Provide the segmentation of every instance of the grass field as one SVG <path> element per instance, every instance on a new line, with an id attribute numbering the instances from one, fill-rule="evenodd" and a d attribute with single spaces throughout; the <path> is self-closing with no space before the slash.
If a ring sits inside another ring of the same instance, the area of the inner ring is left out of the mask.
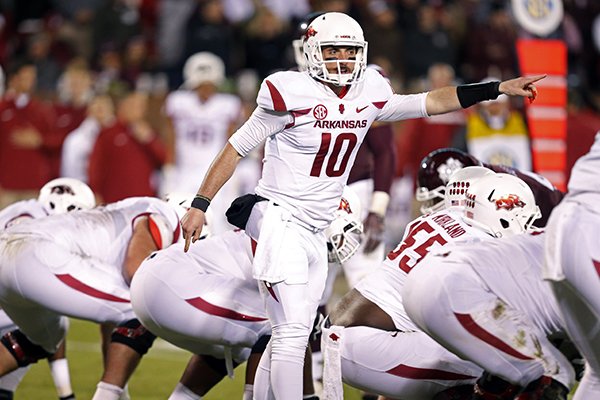
<path id="1" fill-rule="evenodd" d="M 154 346 L 144 358 L 129 384 L 132 400 L 166 400 L 178 381 L 189 357 L 189 353 L 175 348 L 161 340 L 157 340 Z M 101 375 L 101 359 L 99 330 L 97 325 L 87 322 L 72 320 L 67 339 L 67 354 L 69 361 L 73 387 L 77 398 L 81 400 L 90 399 L 93 395 L 97 383 Z M 15 395 L 15 400 L 51 400 L 57 398 L 46 361 L 41 361 L 33 366 L 20 385 Z M 242 365 L 236 369 L 234 381 L 226 378 L 204 398 L 208 400 L 242 399 L 244 370 Z M 345 391 L 345 398 L 351 400 L 360 400 L 359 391 L 347 387 Z"/>

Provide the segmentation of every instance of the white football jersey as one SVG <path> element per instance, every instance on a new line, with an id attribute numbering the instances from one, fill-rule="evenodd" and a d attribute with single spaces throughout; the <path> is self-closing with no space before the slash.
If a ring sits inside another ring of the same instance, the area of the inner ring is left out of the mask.
<path id="1" fill-rule="evenodd" d="M 73 253 L 80 254 L 120 268 L 125 258 L 127 248 L 132 235 L 135 221 L 138 217 L 142 217 L 157 213 L 173 232 L 173 237 L 178 238 L 180 234 L 179 220 L 175 210 L 163 200 L 147 197 L 136 197 L 127 199 L 89 210 L 72 212 L 59 215 L 55 215 L 29 222 L 25 222 L 11 226 L 1 235 L 22 236 L 37 236 L 50 240 Z M 46 255 L 49 263 L 59 263 L 61 260 L 52 260 L 52 255 Z"/>
<path id="2" fill-rule="evenodd" d="M 571 172 L 571 176 L 568 185 L 568 190 L 567 197 L 572 198 L 577 196 L 582 197 L 581 201 L 587 201 L 582 198 L 588 196 L 579 196 L 591 193 L 600 194 L 600 179 L 598 179 L 600 168 L 600 132 L 597 132 L 594 142 L 588 153 L 577 160 Z M 597 202 L 590 198 L 593 207 L 597 207 Z"/>
<path id="3" fill-rule="evenodd" d="M 167 97 L 165 107 L 166 113 L 172 120 L 175 133 L 175 163 L 178 174 L 179 184 L 183 184 L 189 176 L 194 193 L 197 189 L 198 180 L 208 169 L 211 163 L 224 146 L 228 138 L 228 131 L 231 124 L 241 119 L 241 100 L 236 96 L 229 94 L 216 93 L 205 102 L 201 102 L 195 91 L 180 90 L 172 93 Z M 179 188 L 180 191 L 185 191 L 184 188 Z"/>
<path id="4" fill-rule="evenodd" d="M 30 219 L 35 219 L 45 217 L 49 215 L 41 203 L 36 199 L 31 199 L 29 200 L 25 200 L 14 203 L 6 207 L 0 211 L 0 231 L 8 228 L 13 225 L 26 221 Z"/>
<path id="5" fill-rule="evenodd" d="M 326 228 L 332 219 L 358 150 L 371 124 L 376 120 L 393 118 L 397 120 L 425 116 L 425 95 L 403 96 L 394 95 L 388 82 L 375 70 L 367 69 L 364 80 L 352 85 L 338 96 L 327 86 L 309 76 L 308 72 L 285 71 L 272 74 L 263 81 L 256 101 L 260 108 L 278 115 L 290 113 L 294 120 L 280 131 L 272 133 L 266 140 L 263 173 L 255 193 L 270 199 L 279 204 L 289 206 L 295 217 L 317 228 Z M 244 139 L 240 129 L 229 141 L 237 151 L 244 155 L 243 147 Z M 395 103 L 392 112 L 384 106 L 393 99 Z"/>
<path id="6" fill-rule="evenodd" d="M 544 244 L 546 233 L 536 232 L 529 234 L 522 234 L 471 245 L 460 243 L 451 244 L 443 249 L 444 256 L 451 254 L 452 260 L 466 261 L 485 284 L 486 288 L 513 308 L 525 312 L 539 328 L 547 333 L 559 331 L 564 324 L 560 315 L 557 304 L 549 283 L 542 279 L 542 268 L 544 260 Z"/>
<path id="7" fill-rule="evenodd" d="M 387 255 L 385 260 L 377 269 L 360 281 L 356 288 L 363 296 L 376 304 L 390 316 L 399 330 L 408 330 L 417 329 L 407 315 L 403 305 L 402 292 L 408 274 L 420 261 L 427 254 L 443 248 L 450 243 L 458 241 L 465 242 L 476 242 L 484 240 L 494 240 L 491 236 L 476 228 L 470 226 L 463 221 L 461 208 L 452 207 L 444 210 L 417 218 L 406 227 L 403 239 L 398 246 Z"/>

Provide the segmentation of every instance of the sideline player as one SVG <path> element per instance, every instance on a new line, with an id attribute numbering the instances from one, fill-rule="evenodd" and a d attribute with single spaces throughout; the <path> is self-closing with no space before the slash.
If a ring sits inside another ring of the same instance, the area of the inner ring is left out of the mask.
<path id="1" fill-rule="evenodd" d="M 53 354 L 65 337 L 69 317 L 104 323 L 116 324 L 107 353 L 104 373 L 94 396 L 94 400 L 116 400 L 121 396 L 127 379 L 136 367 L 141 355 L 147 351 L 155 337 L 139 324 L 130 305 L 129 282 L 142 260 L 153 251 L 163 248 L 176 241 L 180 234 L 177 212 L 172 206 L 157 198 L 141 197 L 128 199 L 89 210 L 50 216 L 30 222 L 23 222 L 9 228 L 0 235 L 0 305 L 19 328 L 5 334 L 0 341 L 0 376 Z"/>
<path id="2" fill-rule="evenodd" d="M 0 232 L 12 226 L 31 219 L 43 218 L 49 215 L 61 214 L 73 211 L 93 208 L 95 204 L 95 198 L 91 189 L 83 182 L 70 178 L 59 178 L 47 182 L 41 189 L 37 199 L 24 200 L 11 204 L 0 211 Z M 48 358 L 49 366 L 58 395 L 61 400 L 74 399 L 66 353 L 65 343 L 63 342 L 57 352 Z M 0 379 L 0 399 L 5 400 L 12 399 L 15 390 L 29 368 L 21 368 Z M 10 319 L 3 310 L 0 310 L 0 336 L 16 328 L 15 324 Z"/>
<path id="3" fill-rule="evenodd" d="M 463 359 L 478 365 L 486 371 L 477 381 L 472 399 L 522 400 L 565 399 L 574 382 L 574 371 L 566 358 L 548 341 L 547 336 L 562 330 L 562 323 L 556 302 L 549 294 L 549 286 L 540 279 L 544 240 L 541 232 L 530 229 L 535 215 L 524 211 L 535 206 L 534 195 L 515 191 L 506 178 L 518 179 L 510 175 L 496 174 L 479 180 L 477 185 L 469 188 L 466 195 L 465 220 L 475 226 L 486 226 L 489 233 L 504 239 L 477 243 L 466 241 L 457 241 L 439 249 L 434 249 L 413 269 L 406 279 L 402 295 L 407 315 L 415 324 L 443 346 Z M 522 227 L 516 230 L 504 229 L 505 225 Z"/>
<path id="4" fill-rule="evenodd" d="M 217 55 L 209 52 L 200 52 L 192 55 L 186 60 L 183 70 L 184 82 L 182 88 L 171 93 L 167 98 L 164 105 L 166 135 L 169 163 L 163 167 L 164 173 L 160 191 L 165 195 L 175 192 L 186 193 L 194 193 L 197 189 L 197 179 L 207 171 L 211 162 L 242 121 L 242 104 L 240 99 L 235 95 L 219 91 L 225 80 L 225 65 Z M 239 195 L 235 182 L 229 182 L 215 201 L 215 205 L 220 206 L 213 209 L 215 217 L 211 224 L 212 233 L 220 233 L 232 228 L 224 218 L 226 207 Z"/>
<path id="5" fill-rule="evenodd" d="M 599 243 L 600 209 L 600 186 L 598 175 L 600 168 L 600 133 L 598 133 L 589 152 L 577 161 L 572 171 L 568 186 L 568 192 L 562 204 L 557 207 L 550 218 L 546 234 L 545 261 L 543 275 L 550 283 L 564 319 L 568 334 L 586 360 L 584 375 L 574 395 L 573 400 L 582 400 L 600 398 L 600 331 L 597 326 L 600 319 L 600 247 Z"/>
<path id="6" fill-rule="evenodd" d="M 262 178 L 257 185 L 255 200 L 262 198 L 269 200 L 245 205 L 244 211 L 250 210 L 249 219 L 245 212 L 238 216 L 247 233 L 258 242 L 252 275 L 259 281 L 272 329 L 272 338 L 257 373 L 255 391 L 261 399 L 271 393 L 278 399 L 299 399 L 302 394 L 302 368 L 306 346 L 327 275 L 326 239 L 323 230 L 330 224 L 358 150 L 373 121 L 394 121 L 444 113 L 471 106 L 479 101 L 495 98 L 502 93 L 533 98 L 537 90 L 534 85 L 544 75 L 483 84 L 442 88 L 415 95 L 395 95 L 386 81 L 378 72 L 367 68 L 367 47 L 360 24 L 343 13 L 326 13 L 314 20 L 307 30 L 303 45 L 308 67 L 306 72 L 285 71 L 272 74 L 263 81 L 257 100 L 258 106 L 245 124 L 233 135 L 212 164 L 190 209 L 182 220 L 186 251 L 201 233 L 205 212 L 216 193 L 232 175 L 239 160 L 266 138 Z"/>
<path id="7" fill-rule="evenodd" d="M 252 262 L 257 243 L 240 229 L 213 236 L 203 240 L 184 253 L 180 243 L 153 254 L 144 261 L 136 273 L 131 285 L 131 299 L 133 308 L 141 323 L 153 333 L 177 346 L 202 356 L 194 359 L 169 400 L 180 400 L 185 392 L 190 396 L 203 396 L 221 379 L 232 372 L 233 367 L 245 361 L 252 354 L 258 353 L 258 357 L 267 344 L 271 329 L 257 283 L 252 276 Z M 342 263 L 355 254 L 361 241 L 362 229 L 359 200 L 348 186 L 344 191 L 335 219 L 327 231 L 329 257 L 332 263 Z M 191 369 L 203 367 L 204 374 L 197 379 L 192 379 Z M 245 397 L 251 398 L 253 375 L 245 387 Z"/>

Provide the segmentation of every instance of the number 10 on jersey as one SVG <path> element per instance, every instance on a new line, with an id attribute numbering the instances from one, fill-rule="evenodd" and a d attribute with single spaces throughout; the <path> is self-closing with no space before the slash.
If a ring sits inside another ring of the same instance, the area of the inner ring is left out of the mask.
<path id="1" fill-rule="evenodd" d="M 321 176 L 324 162 L 326 165 L 325 175 L 329 177 L 338 177 L 343 175 L 348 165 L 349 159 L 357 143 L 357 136 L 353 133 L 340 133 L 335 139 L 331 153 L 325 162 L 330 149 L 332 133 L 322 133 L 321 140 L 321 144 L 313 162 L 310 175 L 316 177 Z M 348 145 L 344 146 L 345 142 Z M 344 150 L 342 155 L 342 150 Z"/>

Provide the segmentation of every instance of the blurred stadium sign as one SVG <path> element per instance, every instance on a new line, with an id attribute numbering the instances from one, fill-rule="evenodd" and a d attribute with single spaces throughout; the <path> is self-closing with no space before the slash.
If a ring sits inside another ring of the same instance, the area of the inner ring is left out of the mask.
<path id="1" fill-rule="evenodd" d="M 555 31 L 559 26 L 563 18 L 563 5 L 561 0 L 512 0 L 512 9 L 517 21 L 523 29 L 531 33 L 542 37 L 546 36 Z"/>

